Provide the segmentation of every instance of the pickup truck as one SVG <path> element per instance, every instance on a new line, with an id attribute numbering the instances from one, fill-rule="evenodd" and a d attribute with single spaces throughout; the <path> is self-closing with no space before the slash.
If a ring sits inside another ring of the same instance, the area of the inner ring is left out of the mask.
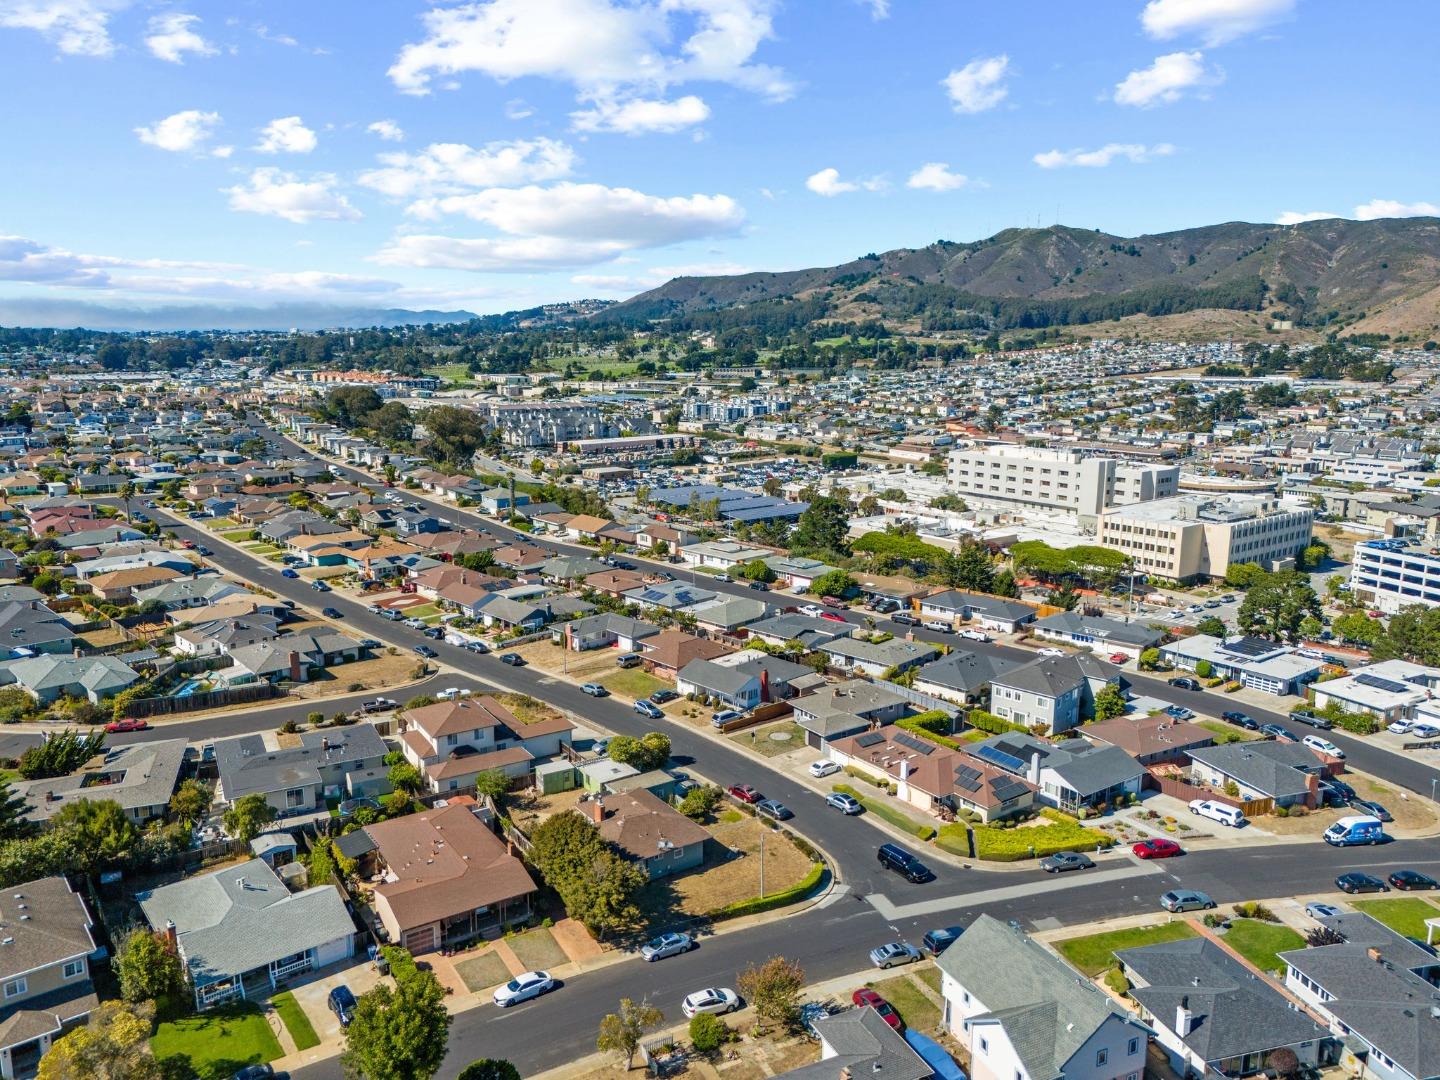
<path id="1" fill-rule="evenodd" d="M 1316 713 L 1312 710 L 1306 709 L 1295 710 L 1289 715 L 1292 720 L 1323 730 L 1329 730 L 1333 728 L 1333 723 L 1327 718 Z"/>

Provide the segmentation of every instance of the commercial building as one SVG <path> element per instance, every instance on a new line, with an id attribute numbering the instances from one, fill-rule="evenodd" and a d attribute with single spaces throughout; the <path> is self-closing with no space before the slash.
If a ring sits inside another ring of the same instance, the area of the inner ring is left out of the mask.
<path id="1" fill-rule="evenodd" d="M 1285 505 L 1273 497 L 1187 495 L 1106 510 L 1099 519 L 1096 536 L 1100 544 L 1130 555 L 1139 572 L 1179 581 L 1223 577 L 1231 564 L 1254 563 L 1269 569 L 1285 569 L 1312 538 L 1313 510 Z"/>
<path id="2" fill-rule="evenodd" d="M 1350 580 L 1352 594 L 1358 602 L 1371 606 L 1386 614 L 1394 614 L 1403 607 L 1413 605 L 1440 606 L 1440 558 L 1405 540 L 1372 540 L 1358 543 L 1354 549 Z"/>
<path id="3" fill-rule="evenodd" d="M 551 446 L 583 440 L 613 438 L 619 435 L 618 428 L 604 417 L 597 405 L 578 402 L 506 402 L 490 402 L 480 405 L 479 412 L 489 426 L 495 428 L 508 446 L 523 447 Z"/>
<path id="4" fill-rule="evenodd" d="M 1108 508 L 1172 497 L 1179 492 L 1179 466 L 1124 464 L 1110 457 L 1088 456 L 1079 450 L 993 445 L 950 452 L 947 477 L 951 491 L 967 499 L 1008 506 L 1018 511 L 1031 510 L 1076 514 L 1082 523 L 1090 523 Z"/>

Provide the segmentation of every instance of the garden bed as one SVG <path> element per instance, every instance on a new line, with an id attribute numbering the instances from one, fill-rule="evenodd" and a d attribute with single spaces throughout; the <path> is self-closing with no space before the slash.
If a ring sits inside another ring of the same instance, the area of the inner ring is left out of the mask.
<path id="1" fill-rule="evenodd" d="M 1101 831 L 1083 826 L 1077 820 L 1055 812 L 1045 812 L 1042 824 L 1004 828 L 993 826 L 975 826 L 973 832 L 977 859 L 1007 862 L 1031 858 L 1041 858 L 1062 851 L 1086 852 L 1113 846 L 1114 838 Z"/>

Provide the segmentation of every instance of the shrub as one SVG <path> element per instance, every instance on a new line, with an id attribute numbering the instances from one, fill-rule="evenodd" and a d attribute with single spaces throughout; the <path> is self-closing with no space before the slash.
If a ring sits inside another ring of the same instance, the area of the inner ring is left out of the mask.
<path id="1" fill-rule="evenodd" d="M 1097 848 L 1110 848 L 1115 842 L 1114 838 L 1101 831 L 1083 827 L 1075 819 L 1048 808 L 1041 813 L 1050 821 L 1046 825 L 1018 830 L 1008 821 L 999 826 L 980 826 L 973 830 L 977 858 L 1005 862 L 1045 856 L 1066 850 L 1080 851 Z"/>
<path id="2" fill-rule="evenodd" d="M 1223 790 L 1224 794 L 1229 797 L 1234 798 L 1239 797 L 1240 791 L 1237 783 L 1233 780 L 1227 780 L 1224 785 Z"/>
<path id="3" fill-rule="evenodd" d="M 692 1018 L 689 1025 L 689 1037 L 692 1045 L 696 1052 L 708 1055 L 717 1051 L 731 1036 L 730 1028 L 717 1016 L 706 1013 L 701 1013 Z"/>
<path id="4" fill-rule="evenodd" d="M 1107 971 L 1104 978 L 1105 985 L 1113 992 L 1121 996 L 1128 996 L 1131 989 L 1131 983 L 1119 966 L 1114 966 Z"/>
<path id="5" fill-rule="evenodd" d="M 825 871 L 824 864 L 816 862 L 805 878 L 790 888 L 762 897 L 754 897 L 732 903 L 708 912 L 707 916 L 713 920 L 717 920 L 760 913 L 776 909 L 804 899 L 822 881 Z"/>
<path id="6" fill-rule="evenodd" d="M 973 727 L 994 734 L 1003 734 L 1008 732 L 1029 730 L 1023 725 L 1016 724 L 983 710 L 974 709 L 967 714 L 966 721 Z"/>
<path id="7" fill-rule="evenodd" d="M 910 731 L 920 737 L 950 749 L 959 749 L 962 745 L 957 741 L 929 727 L 920 726 L 918 722 L 927 713 L 920 716 L 901 719 L 895 722 L 897 727 Z M 942 713 L 938 713 L 945 725 L 949 727 L 949 718 Z"/>

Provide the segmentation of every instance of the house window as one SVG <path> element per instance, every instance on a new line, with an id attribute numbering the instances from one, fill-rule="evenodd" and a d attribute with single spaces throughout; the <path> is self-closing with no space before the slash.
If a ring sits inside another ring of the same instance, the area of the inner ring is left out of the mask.
<path id="1" fill-rule="evenodd" d="M 1096 1067 L 1102 1067 L 1106 1065 L 1108 1060 L 1108 1049 L 1099 1049 L 1096 1054 Z"/>
<path id="2" fill-rule="evenodd" d="M 979 1047 L 981 1055 L 988 1055 L 988 1041 L 983 1036 L 979 1038 Z"/>
<path id="3" fill-rule="evenodd" d="M 290 789 L 286 791 L 286 802 L 287 808 L 297 808 L 305 805 L 305 789 L 300 788 L 296 789 Z"/>
<path id="4" fill-rule="evenodd" d="M 1135 1055 L 1139 1050 L 1139 1038 L 1131 1038 L 1128 1043 L 1127 1051 L 1129 1055 Z"/>
<path id="5" fill-rule="evenodd" d="M 26 992 L 28 987 L 27 980 L 23 977 L 5 982 L 3 990 L 4 994 L 4 998 L 8 999 L 22 995 Z"/>
<path id="6" fill-rule="evenodd" d="M 446 746 L 457 746 L 459 739 L 458 734 L 448 734 L 446 737 Z"/>
<path id="7" fill-rule="evenodd" d="M 83 960 L 73 960 L 68 962 L 64 965 L 63 972 L 63 978 L 68 979 L 74 978 L 84 973 L 86 964 Z"/>

